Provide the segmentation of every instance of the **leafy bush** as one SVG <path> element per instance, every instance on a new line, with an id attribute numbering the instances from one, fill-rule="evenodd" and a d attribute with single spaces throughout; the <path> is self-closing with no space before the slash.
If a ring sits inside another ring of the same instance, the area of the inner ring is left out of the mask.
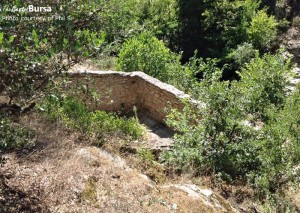
<path id="1" fill-rule="evenodd" d="M 237 69 L 241 68 L 243 66 L 247 63 L 248 63 L 254 58 L 258 55 L 258 51 L 254 49 L 253 45 L 250 43 L 244 43 L 242 44 L 237 46 L 237 49 L 236 49 L 227 56 L 228 59 L 232 59 L 236 65 Z"/>
<path id="2" fill-rule="evenodd" d="M 0 118 L 0 157 L 2 152 L 18 148 L 23 148 L 33 143 L 32 139 L 33 139 L 35 135 L 33 131 L 27 128 L 22 127 L 12 122 L 7 118 Z"/>
<path id="3" fill-rule="evenodd" d="M 120 52 L 119 57 L 117 61 L 117 66 L 118 70 L 127 71 L 135 71 L 139 70 L 143 71 L 148 74 L 165 82 L 171 84 L 180 89 L 186 92 L 191 92 L 193 85 L 198 81 L 195 77 L 199 70 L 199 64 L 202 64 L 193 57 L 192 57 L 190 62 L 189 62 L 183 66 L 180 61 L 182 55 L 178 54 L 172 53 L 169 49 L 165 47 L 163 43 L 149 33 L 144 33 L 136 37 L 129 39 L 124 45 Z"/>
<path id="4" fill-rule="evenodd" d="M 101 111 L 97 111 L 92 114 L 93 116 L 93 125 L 97 127 L 97 132 L 104 135 L 108 133 L 113 134 L 123 134 L 132 137 L 132 139 L 136 139 L 141 138 L 141 137 L 144 133 L 144 129 L 141 125 L 136 117 L 134 118 L 123 118 L 119 117 L 112 113 L 108 113 Z M 101 126 L 98 129 L 97 126 Z"/>
<path id="5" fill-rule="evenodd" d="M 300 140 L 299 125 L 300 120 L 299 113 L 300 100 L 299 97 L 300 92 L 299 87 L 289 96 L 281 110 L 269 110 L 269 117 L 272 118 L 268 121 L 263 129 L 260 146 L 261 146 L 260 158 L 263 160 L 259 173 L 253 174 L 255 188 L 256 186 L 263 192 L 267 194 L 269 192 L 281 192 L 285 185 L 291 182 L 299 182 L 299 176 L 300 172 L 299 168 L 300 156 L 300 147 L 299 138 Z"/>
<path id="6" fill-rule="evenodd" d="M 300 147 L 298 140 L 299 135 L 297 131 L 299 119 L 298 112 L 299 91 L 286 100 L 285 91 L 287 84 L 285 75 L 290 69 L 289 60 L 285 59 L 281 53 L 274 55 L 267 54 L 261 58 L 257 57 L 247 64 L 240 74 L 242 80 L 233 82 L 220 81 L 222 70 L 217 68 L 207 70 L 202 81 L 197 85 L 199 93 L 198 100 L 203 103 L 200 109 L 187 105 L 182 113 L 175 110 L 171 111 L 167 121 L 169 125 L 174 127 L 179 133 L 175 135 L 175 142 L 173 150 L 165 152 L 162 157 L 163 161 L 180 170 L 196 169 L 197 174 L 213 174 L 215 178 L 219 177 L 227 181 L 232 182 L 239 180 L 253 184 L 259 192 L 265 195 L 279 192 L 287 181 L 295 177 L 295 168 L 300 161 L 298 152 Z"/>
<path id="7" fill-rule="evenodd" d="M 275 18 L 274 16 L 268 16 L 266 12 L 263 10 L 259 10 L 252 19 L 248 31 L 247 29 L 247 33 L 251 42 L 253 43 L 256 48 L 260 49 L 264 49 L 270 47 L 272 41 L 275 40 L 277 33 L 277 29 L 278 23 Z"/>
<path id="8" fill-rule="evenodd" d="M 73 97 L 67 97 L 57 96 L 52 94 L 48 96 L 46 100 L 41 104 L 40 109 L 48 114 L 49 118 L 53 120 L 60 120 L 66 124 L 69 127 L 79 131 L 83 134 L 88 135 L 95 135 L 98 137 L 103 137 L 113 135 L 123 135 L 131 137 L 133 139 L 137 139 L 141 137 L 144 133 L 144 129 L 136 117 L 127 119 L 127 118 L 118 117 L 118 116 L 112 113 L 108 113 L 103 111 L 97 111 L 93 112 L 89 111 L 85 105 L 77 99 Z"/>
<path id="9" fill-rule="evenodd" d="M 256 49 L 264 51 L 269 48 L 271 43 L 276 37 L 276 29 L 278 24 L 276 20 L 273 16 L 268 16 L 265 9 L 264 10 L 260 0 L 247 0 L 243 1 L 237 0 L 225 0 L 205 1 L 201 2 L 196 0 L 179 0 L 178 3 L 179 41 L 180 49 L 184 51 L 183 57 L 185 62 L 190 58 L 195 50 L 198 50 L 198 56 L 206 58 L 218 58 L 222 60 L 226 55 L 244 43 L 252 43 Z"/>
<path id="10" fill-rule="evenodd" d="M 35 16 L 46 20 L 38 23 L 30 24 L 25 20 L 32 18 L 32 13 L 18 13 L 18 18 L 15 20 L 0 19 L 0 47 L 1 51 L 0 56 L 0 94 L 4 95 L 9 97 L 9 103 L 16 103 L 24 105 L 36 98 L 43 92 L 56 76 L 67 69 L 71 63 L 78 61 L 81 56 L 94 56 L 100 49 L 105 40 L 105 34 L 98 23 L 93 21 L 96 13 L 89 10 L 95 6 L 95 2 L 87 3 L 83 1 L 65 1 L 58 6 L 56 1 L 46 2 L 52 9 L 51 15 L 57 15 L 52 19 L 48 19 L 49 14 L 41 13 L 35 13 Z M 4 8 L 22 7 L 26 8 L 34 1 L 5 1 L 1 7 Z M 8 16 L 17 15 L 9 10 L 1 10 L 2 17 Z"/>
<path id="11" fill-rule="evenodd" d="M 169 51 L 170 50 L 165 47 L 163 43 L 149 33 L 143 33 L 138 36 L 130 39 L 124 44 L 119 54 L 119 58 L 117 61 L 117 69 L 128 72 L 131 71 L 142 71 L 152 76 L 164 81 L 168 81 L 169 77 L 168 75 L 169 69 L 169 65 L 174 62 L 178 62 L 177 56 Z"/>
<path id="12" fill-rule="evenodd" d="M 99 31 L 103 31 L 105 33 L 107 42 L 110 46 L 113 52 L 118 52 L 120 47 L 124 40 L 133 35 L 139 32 L 142 27 L 138 23 L 139 18 L 138 15 L 137 8 L 141 1 L 133 0 L 113 0 L 109 1 L 103 0 L 94 0 L 93 5 L 95 8 L 93 12 L 94 21 L 90 22 L 86 19 L 87 22 L 96 26 L 92 29 L 99 29 Z M 91 3 L 84 0 L 84 4 L 86 8 L 86 13 L 89 14 L 90 12 L 90 7 Z"/>
<path id="13" fill-rule="evenodd" d="M 174 150 L 166 153 L 164 159 L 170 162 L 178 168 L 189 169 L 191 165 L 197 168 L 197 174 L 208 174 L 212 173 L 219 174 L 226 180 L 245 178 L 245 175 L 255 167 L 259 162 L 255 154 L 257 150 L 256 144 L 252 142 L 254 129 L 244 126 L 242 117 L 244 112 L 242 111 L 243 107 L 240 102 L 236 102 L 236 96 L 240 96 L 239 91 L 233 91 L 229 86 L 229 82 L 220 82 L 221 70 L 206 74 L 198 89 L 201 91 L 199 96 L 200 100 L 205 106 L 200 109 L 194 110 L 188 106 L 182 114 L 175 111 L 169 115 L 168 123 L 181 133 L 176 135 Z M 197 125 L 190 125 L 193 123 Z"/>
<path id="14" fill-rule="evenodd" d="M 275 55 L 266 54 L 262 57 L 258 57 L 254 58 L 251 62 L 245 65 L 240 72 L 241 80 L 239 84 L 239 88 L 243 94 L 243 98 L 244 105 L 248 113 L 253 114 L 261 114 L 261 118 L 266 118 L 266 112 L 268 108 L 277 107 L 281 107 L 284 102 L 286 96 L 287 90 L 288 78 L 291 67 L 290 59 L 287 59 L 281 51 Z"/>

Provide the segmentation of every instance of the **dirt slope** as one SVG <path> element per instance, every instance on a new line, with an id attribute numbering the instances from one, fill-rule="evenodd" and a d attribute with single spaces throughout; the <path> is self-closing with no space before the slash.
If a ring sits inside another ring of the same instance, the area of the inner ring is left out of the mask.
<path id="1" fill-rule="evenodd" d="M 101 212 L 235 212 L 226 201 L 206 187 L 199 187 L 186 180 L 167 180 L 162 183 L 156 183 L 143 174 L 139 168 L 126 159 L 91 145 L 80 136 L 70 131 L 59 124 L 52 124 L 37 116 L 30 115 L 21 121 L 37 131 L 37 143 L 30 149 L 4 155 L 8 162 L 0 169 L 0 174 L 3 174 L 0 193 L 0 212 Z"/>

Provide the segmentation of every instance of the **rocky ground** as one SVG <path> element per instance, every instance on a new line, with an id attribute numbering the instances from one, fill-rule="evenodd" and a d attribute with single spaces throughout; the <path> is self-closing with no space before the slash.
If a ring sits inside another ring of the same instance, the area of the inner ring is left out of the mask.
<path id="1" fill-rule="evenodd" d="M 295 88 L 298 83 L 299 85 L 300 79 L 300 67 L 296 67 L 292 70 L 292 74 L 289 78 L 289 85 L 288 89 L 291 91 L 293 91 Z"/>
<path id="2" fill-rule="evenodd" d="M 291 60 L 295 63 L 299 63 L 297 64 L 300 65 L 300 27 L 292 27 L 282 36 L 281 41 L 281 47 L 285 48 L 288 52 L 292 54 L 293 58 L 293 60 Z"/>
<path id="3" fill-rule="evenodd" d="M 282 36 L 281 41 L 281 47 L 286 49 L 292 57 L 292 61 L 295 66 L 294 70 L 293 68 L 292 76 L 290 76 L 290 83 L 289 90 L 293 91 L 294 90 L 296 85 L 300 82 L 300 28 L 298 27 L 292 27 Z"/>

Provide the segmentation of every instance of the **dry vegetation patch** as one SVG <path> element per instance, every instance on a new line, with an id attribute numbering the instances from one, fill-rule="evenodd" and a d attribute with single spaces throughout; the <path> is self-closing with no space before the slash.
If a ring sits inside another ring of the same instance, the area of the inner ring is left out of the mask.
<path id="1" fill-rule="evenodd" d="M 33 147 L 11 153 L 5 154 L 6 162 L 0 171 L 5 177 L 1 183 L 4 188 L 0 193 L 0 203 L 4 204 L 0 212 L 219 212 L 204 204 L 202 200 L 191 197 L 186 193 L 177 189 L 165 188 L 165 184 L 173 184 L 173 180 L 167 180 L 165 176 L 162 184 L 157 184 L 141 172 L 142 168 L 138 166 L 138 162 L 143 163 L 144 161 L 133 154 L 123 154 L 116 149 L 112 155 L 109 151 L 91 145 L 89 141 L 58 123 L 51 123 L 38 114 L 30 114 L 21 119 L 21 123 L 25 124 L 35 130 L 37 134 L 36 143 Z M 128 142 L 113 138 L 112 142 L 119 141 L 120 147 Z M 104 148 L 112 150 L 118 146 L 108 147 L 109 142 Z M 147 166 L 148 170 L 159 166 Z M 231 208 L 225 207 L 227 213 Z M 153 173 L 160 171 L 153 169 Z M 163 171 L 158 174 L 164 175 Z M 124 158 L 118 157 L 119 154 Z"/>

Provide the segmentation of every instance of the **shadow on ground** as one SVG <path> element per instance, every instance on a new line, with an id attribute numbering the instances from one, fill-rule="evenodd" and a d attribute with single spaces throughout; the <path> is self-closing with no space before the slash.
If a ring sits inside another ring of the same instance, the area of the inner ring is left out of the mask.
<path id="1" fill-rule="evenodd" d="M 47 207 L 45 203 L 39 199 L 35 193 L 33 192 L 29 194 L 24 192 L 20 189 L 7 185 L 4 176 L 0 176 L 0 212 L 3 213 L 15 213 L 20 212 L 25 213 L 42 212 L 46 212 L 44 213 L 50 212 Z"/>
<path id="2" fill-rule="evenodd" d="M 157 135 L 161 138 L 171 138 L 174 136 L 175 132 L 170 128 L 164 124 L 155 120 L 146 114 L 145 114 L 141 112 L 139 113 L 138 114 L 139 120 L 141 124 L 143 124 L 148 127 L 149 130 L 153 133 Z"/>

